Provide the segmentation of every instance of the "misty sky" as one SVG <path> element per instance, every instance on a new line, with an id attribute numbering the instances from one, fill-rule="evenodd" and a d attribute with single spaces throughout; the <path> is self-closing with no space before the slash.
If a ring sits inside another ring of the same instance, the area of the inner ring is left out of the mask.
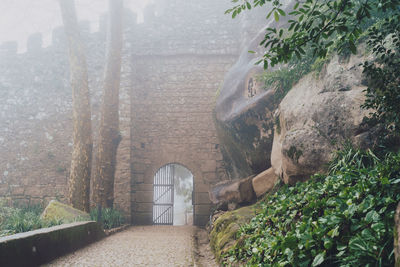
<path id="1" fill-rule="evenodd" d="M 43 35 L 44 46 L 49 45 L 52 30 L 56 27 L 62 25 L 61 15 L 59 9 L 58 0 L 0 0 L 0 43 L 7 41 L 18 41 L 18 49 L 20 53 L 26 50 L 25 45 L 28 35 L 40 31 Z M 92 32 L 98 30 L 98 21 L 100 14 L 106 12 L 108 7 L 107 0 L 75 0 L 79 20 L 90 20 Z M 141 11 L 146 4 L 153 0 L 124 0 L 125 6 L 138 13 L 139 20 L 141 20 Z"/>

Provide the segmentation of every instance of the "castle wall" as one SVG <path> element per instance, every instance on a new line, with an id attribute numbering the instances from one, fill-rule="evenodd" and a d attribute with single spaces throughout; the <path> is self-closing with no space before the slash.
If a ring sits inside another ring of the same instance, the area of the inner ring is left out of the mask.
<path id="1" fill-rule="evenodd" d="M 9 42 L 0 46 L 0 173 L 0 197 L 19 204 L 28 204 L 39 203 L 46 205 L 49 200 L 54 199 L 66 202 L 67 187 L 72 149 L 72 96 L 69 81 L 69 70 L 68 55 L 63 28 L 56 28 L 53 32 L 53 42 L 51 46 L 42 49 L 41 34 L 34 34 L 28 38 L 27 52 L 23 54 L 16 54 L 16 43 Z M 89 25 L 85 22 L 80 23 L 82 36 L 86 46 L 92 109 L 92 116 L 95 134 L 99 115 L 102 74 L 104 63 L 105 32 L 89 33 Z"/>
<path id="2" fill-rule="evenodd" d="M 158 169 L 169 163 L 178 163 L 188 168 L 194 174 L 195 208 L 195 223 L 203 224 L 208 218 L 210 205 L 208 197 L 208 186 L 226 178 L 212 115 L 216 93 L 224 74 L 236 57 L 227 55 L 215 56 L 207 56 L 181 55 L 170 57 L 134 57 L 136 68 L 132 90 L 132 126 L 131 130 L 132 138 L 132 165 L 133 183 L 132 200 L 134 204 L 132 207 L 134 222 L 140 224 L 151 223 L 152 216 L 153 186 L 153 178 Z"/>
<path id="3" fill-rule="evenodd" d="M 122 139 L 118 149 L 115 188 L 115 204 L 134 224 L 151 224 L 153 177 L 157 170 L 167 163 L 178 163 L 187 167 L 194 175 L 194 206 L 196 224 L 205 224 L 211 207 L 207 192 L 210 185 L 226 178 L 214 124 L 212 113 L 216 97 L 225 73 L 236 60 L 242 43 L 241 38 L 248 35 L 240 25 L 241 21 L 222 15 L 231 5 L 230 1 L 160 0 L 157 5 L 148 7 L 145 12 L 145 23 L 136 24 L 136 15 L 126 11 L 122 74 L 120 96 L 120 128 Z M 16 43 L 9 42 L 0 46 L 0 196 L 15 201 L 28 203 L 41 202 L 45 204 L 51 199 L 57 198 L 62 201 L 66 201 L 72 140 L 71 90 L 69 80 L 67 49 L 64 45 L 63 28 L 58 28 L 53 32 L 53 44 L 47 48 L 42 48 L 40 34 L 33 35 L 29 40 L 27 54 L 16 54 Z M 89 33 L 87 24 L 81 24 L 87 49 L 93 125 L 95 145 L 100 104 L 105 51 L 105 17 L 102 18 L 99 33 Z"/>

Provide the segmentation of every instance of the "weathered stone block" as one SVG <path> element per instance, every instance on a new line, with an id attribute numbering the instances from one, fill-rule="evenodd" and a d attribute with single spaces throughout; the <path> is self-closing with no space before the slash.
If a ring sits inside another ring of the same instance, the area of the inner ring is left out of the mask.
<path id="1" fill-rule="evenodd" d="M 212 205 L 206 204 L 201 204 L 199 205 L 194 205 L 194 209 L 196 216 L 199 215 L 209 215 L 211 210 Z"/>
<path id="2" fill-rule="evenodd" d="M 208 192 L 210 188 L 209 184 L 201 183 L 203 182 L 196 183 L 196 182 L 195 180 L 194 188 L 195 192 Z"/>
<path id="3" fill-rule="evenodd" d="M 210 197 L 208 191 L 207 193 L 203 193 L 199 192 L 200 193 L 195 193 L 195 204 L 211 204 L 211 202 Z"/>
<path id="4" fill-rule="evenodd" d="M 146 165 L 142 163 L 138 162 L 136 162 L 131 165 L 132 171 L 133 172 L 141 173 L 145 172 L 146 168 Z"/>
<path id="5" fill-rule="evenodd" d="M 25 191 L 25 195 L 27 196 L 34 197 L 41 197 L 42 195 L 42 188 L 39 186 L 29 186 L 31 187 L 27 187 Z"/>
<path id="6" fill-rule="evenodd" d="M 153 184 L 136 184 L 132 186 L 134 187 L 133 188 L 138 191 L 149 191 L 153 192 Z"/>
<path id="7" fill-rule="evenodd" d="M 153 202 L 153 192 L 151 191 L 138 191 L 135 193 L 135 197 L 134 201 L 136 201 L 136 203 L 140 203 Z"/>
<path id="8" fill-rule="evenodd" d="M 7 194 L 9 190 L 9 186 L 6 184 L 0 184 L 0 196 L 4 196 L 7 195 Z"/>
<path id="9" fill-rule="evenodd" d="M 77 219 L 91 220 L 90 215 L 87 213 L 74 208 L 65 204 L 59 202 L 55 200 L 52 200 L 48 205 L 43 212 L 41 216 L 44 220 L 48 221 L 57 220 L 63 220 L 63 222 L 72 222 Z"/>
<path id="10" fill-rule="evenodd" d="M 153 208 L 153 203 L 138 203 L 134 206 L 136 206 L 136 209 L 134 209 L 138 212 L 152 212 Z"/>
<path id="11" fill-rule="evenodd" d="M 202 227 L 206 226 L 210 219 L 210 215 L 196 215 L 194 221 L 194 225 Z"/>
<path id="12" fill-rule="evenodd" d="M 259 197 L 272 190 L 275 184 L 278 180 L 278 176 L 274 172 L 273 168 L 269 168 L 269 169 L 259 174 L 255 177 L 253 178 L 252 182 L 253 188 L 257 196 L 258 197 Z"/>
<path id="13" fill-rule="evenodd" d="M 152 223 L 152 213 L 142 213 L 136 212 L 132 217 L 132 224 L 137 225 L 151 225 Z"/>
<path id="14" fill-rule="evenodd" d="M 203 173 L 203 177 L 204 181 L 206 181 L 208 183 L 215 183 L 217 180 L 217 176 L 216 171 L 212 171 L 214 172 L 205 172 Z"/>
<path id="15" fill-rule="evenodd" d="M 14 196 L 23 195 L 25 190 L 25 188 L 21 186 L 15 185 L 17 186 L 10 186 L 11 195 Z"/>
<path id="16" fill-rule="evenodd" d="M 213 203 L 219 205 L 233 203 L 241 204 L 250 203 L 256 199 L 256 195 L 253 189 L 252 182 L 253 176 L 251 176 L 241 180 L 225 181 L 217 184 L 210 189 L 210 198 Z"/>
<path id="17" fill-rule="evenodd" d="M 204 172 L 215 172 L 217 167 L 216 160 L 204 160 L 201 164 L 201 170 Z"/>

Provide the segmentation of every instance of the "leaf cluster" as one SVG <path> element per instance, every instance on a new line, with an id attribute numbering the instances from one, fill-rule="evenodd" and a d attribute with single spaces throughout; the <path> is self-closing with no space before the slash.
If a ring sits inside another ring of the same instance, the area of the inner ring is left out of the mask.
<path id="1" fill-rule="evenodd" d="M 42 220 L 40 216 L 43 210 L 43 208 L 37 205 L 28 206 L 24 207 L 10 207 L 4 204 L 5 203 L 0 203 L 0 236 L 12 235 L 13 234 L 30 231 L 62 224 L 61 220 L 46 221 Z"/>
<path id="2" fill-rule="evenodd" d="M 279 104 L 281 101 L 295 84 L 304 76 L 310 72 L 315 59 L 309 55 L 300 60 L 293 59 L 285 66 L 273 71 L 266 71 L 257 78 L 258 80 L 262 82 L 266 91 L 271 89 L 275 91 L 274 95 L 275 99 L 274 100 L 276 104 Z"/>
<path id="3" fill-rule="evenodd" d="M 285 27 L 275 28 L 267 28 L 265 36 L 260 45 L 266 48 L 266 51 L 259 63 L 263 62 L 264 68 L 268 68 L 269 65 L 273 66 L 279 63 L 287 63 L 295 56 L 300 59 L 306 54 L 305 47 L 311 46 L 313 55 L 322 58 L 326 57 L 328 51 L 334 44 L 333 37 L 338 39 L 337 45 L 340 54 L 341 49 L 348 48 L 355 54 L 356 52 L 356 42 L 362 33 L 365 27 L 366 21 L 371 18 L 371 14 L 377 14 L 392 11 L 398 12 L 400 0 L 301 0 L 297 0 L 293 7 L 288 14 L 284 11 L 283 4 L 278 0 L 232 0 L 236 5 L 232 8 L 226 11 L 226 13 L 231 13 L 233 18 L 245 10 L 246 10 L 269 3 L 273 4 L 267 14 L 267 18 L 273 15 L 276 22 L 282 17 L 288 16 L 288 22 Z"/>
<path id="4" fill-rule="evenodd" d="M 225 255 L 224 263 L 228 265 L 238 262 L 253 266 L 394 266 L 393 244 L 394 215 L 397 204 L 400 200 L 400 153 L 389 153 L 381 160 L 370 151 L 362 151 L 347 147 L 335 160 L 331 166 L 331 171 L 329 175 L 316 175 L 306 183 L 299 183 L 292 187 L 284 186 L 274 194 L 266 197 L 262 205 L 263 211 L 252 219 L 250 223 L 242 227 L 239 232 L 239 242 Z"/>
<path id="5" fill-rule="evenodd" d="M 387 18 L 377 25 L 371 27 L 367 34 L 368 38 L 367 44 L 371 47 L 375 60 L 364 62 L 364 73 L 368 81 L 368 87 L 366 91 L 367 98 L 362 107 L 373 110 L 370 115 L 369 121 L 375 123 L 379 123 L 384 126 L 386 135 L 393 134 L 399 136 L 400 124 L 400 13 L 395 16 Z"/>
<path id="6" fill-rule="evenodd" d="M 101 210 L 100 223 L 103 225 L 104 229 L 110 229 L 118 227 L 123 225 L 125 220 L 121 212 L 118 210 L 110 208 L 102 208 Z M 90 210 L 90 216 L 92 220 L 100 222 L 98 221 L 99 209 L 97 208 Z"/>

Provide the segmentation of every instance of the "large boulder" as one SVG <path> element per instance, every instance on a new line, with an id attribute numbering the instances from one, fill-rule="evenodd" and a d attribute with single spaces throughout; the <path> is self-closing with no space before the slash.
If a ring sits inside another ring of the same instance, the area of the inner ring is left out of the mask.
<path id="1" fill-rule="evenodd" d="M 373 134 L 371 129 L 363 124 L 363 119 L 370 111 L 362 109 L 359 105 L 364 104 L 366 87 L 363 83 L 362 68 L 361 64 L 366 58 L 361 55 L 355 55 L 346 58 L 334 56 L 321 72 L 318 79 L 314 72 L 304 77 L 293 87 L 280 104 L 275 116 L 276 121 L 271 160 L 272 166 L 276 174 L 283 178 L 284 182 L 291 184 L 307 179 L 316 172 L 324 172 L 335 151 L 345 143 L 349 141 L 356 145 L 364 148 L 373 145 Z"/>
<path id="2" fill-rule="evenodd" d="M 263 84 L 258 82 L 258 77 L 264 70 L 261 65 L 256 65 L 256 63 L 264 53 L 264 49 L 259 45 L 265 36 L 265 29 L 261 29 L 242 51 L 238 60 L 232 67 L 225 76 L 223 85 L 217 99 L 215 111 L 217 133 L 221 144 L 221 149 L 227 170 L 230 177 L 234 179 L 260 173 L 270 167 L 270 157 L 272 148 L 273 136 L 273 115 L 278 103 L 274 103 L 274 91 L 264 87 Z M 281 27 L 287 22 L 288 17 L 283 17 L 278 23 L 273 19 L 267 21 L 267 27 Z M 284 9 L 296 2 L 295 1 L 287 0 L 282 8 Z M 256 53 L 249 53 L 250 50 Z M 265 22 L 263 18 L 263 26 Z"/>
<path id="3" fill-rule="evenodd" d="M 91 219 L 89 214 L 85 212 L 79 210 L 65 204 L 59 202 L 55 200 L 51 200 L 48 205 L 43 212 L 41 216 L 43 220 L 47 221 L 62 220 L 64 223 L 78 221 L 90 221 Z"/>
<path id="4" fill-rule="evenodd" d="M 256 200 L 256 195 L 253 189 L 252 182 L 253 176 L 243 179 L 239 180 L 227 181 L 221 182 L 212 187 L 209 193 L 211 201 L 216 204 L 223 209 L 227 209 L 229 204 L 234 204 L 233 208 L 236 208 L 236 205 L 244 204 L 248 204 Z"/>
<path id="5" fill-rule="evenodd" d="M 270 158 L 273 140 L 273 113 L 275 108 L 273 91 L 264 91 L 247 105 L 247 109 L 243 110 L 236 116 L 224 121 L 216 119 L 216 127 L 226 167 L 230 177 L 236 179 L 240 177 L 244 177 L 262 172 L 270 167 Z"/>

